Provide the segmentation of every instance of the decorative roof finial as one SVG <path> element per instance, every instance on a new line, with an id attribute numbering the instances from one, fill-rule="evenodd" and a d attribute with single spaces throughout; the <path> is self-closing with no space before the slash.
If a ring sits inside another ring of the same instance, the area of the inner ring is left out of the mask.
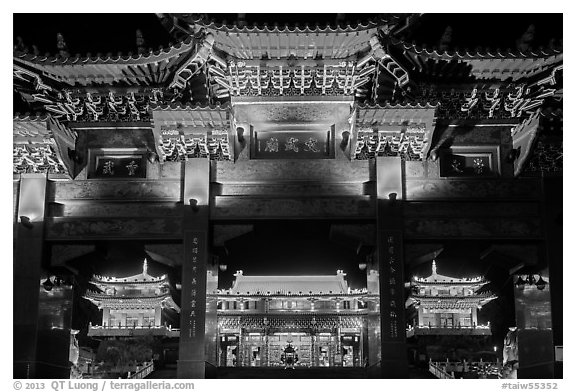
<path id="1" fill-rule="evenodd" d="M 63 36 L 61 33 L 57 33 L 57 48 L 59 52 L 59 54 L 62 58 L 66 58 L 70 57 L 70 54 L 69 54 L 67 45 Z"/>
<path id="2" fill-rule="evenodd" d="M 436 262 L 437 261 L 433 260 L 432 267 L 432 275 L 436 275 L 437 273 L 437 269 Z"/>
<path id="3" fill-rule="evenodd" d="M 145 257 L 143 264 L 143 275 L 147 275 L 148 263 L 146 258 Z"/>

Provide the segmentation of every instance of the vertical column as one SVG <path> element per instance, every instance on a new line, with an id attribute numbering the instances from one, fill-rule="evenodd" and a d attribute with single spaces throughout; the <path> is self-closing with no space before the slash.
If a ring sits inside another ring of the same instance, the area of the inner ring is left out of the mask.
<path id="1" fill-rule="evenodd" d="M 542 206 L 541 210 L 543 225 L 545 256 L 549 271 L 549 275 L 552 325 L 553 333 L 553 342 L 554 346 L 563 346 L 563 340 L 563 239 L 563 224 L 562 220 L 563 212 L 563 176 L 546 176 L 541 177 L 542 197 Z M 556 362 L 554 368 L 554 378 L 563 378 L 563 373 L 562 362 Z"/>
<path id="2" fill-rule="evenodd" d="M 183 221 L 183 241 L 184 255 L 182 268 L 181 319 L 179 350 L 179 358 L 177 366 L 177 378 L 205 378 L 205 334 L 208 249 L 209 193 L 210 163 L 208 159 L 196 158 L 185 161 L 183 199 L 184 204 Z"/>
<path id="3" fill-rule="evenodd" d="M 110 324 L 110 308 L 103 308 L 102 325 L 103 326 L 109 326 Z"/>
<path id="4" fill-rule="evenodd" d="M 528 283 L 520 286 L 515 284 L 514 289 L 516 320 L 518 331 L 517 339 L 518 355 L 518 378 L 525 378 L 546 379 L 554 377 L 554 354 L 551 307 L 549 276 L 548 271 L 543 271 L 540 276 L 523 275 L 522 278 Z M 518 282 L 518 276 L 514 276 L 514 282 Z M 541 277 L 543 282 L 538 282 Z"/>
<path id="5" fill-rule="evenodd" d="M 158 326 L 162 325 L 161 314 L 161 308 L 159 307 L 155 309 L 155 315 L 154 325 Z"/>
<path id="6" fill-rule="evenodd" d="M 381 360 L 381 338 L 380 305 L 380 293 L 379 270 L 377 258 L 372 258 L 367 269 L 367 292 L 370 298 L 367 302 L 368 310 L 366 318 L 366 333 L 367 353 L 365 354 L 367 361 L 367 376 L 371 378 L 380 378 L 381 376 L 379 369 Z"/>
<path id="7" fill-rule="evenodd" d="M 15 378 L 36 378 L 36 355 L 40 283 L 43 246 L 45 203 L 47 180 L 45 175 L 33 174 L 22 174 L 21 178 L 18 205 L 16 239 L 14 259 L 14 268 L 13 325 L 14 353 L 13 351 L 14 367 L 13 374 Z"/>
<path id="8" fill-rule="evenodd" d="M 418 317 L 414 326 L 415 328 L 421 325 L 424 325 L 424 318 L 423 309 L 424 308 L 420 307 L 418 309 Z"/>
<path id="9" fill-rule="evenodd" d="M 471 319 L 472 327 L 474 327 L 478 325 L 477 318 L 477 308 L 473 307 L 472 310 Z"/>
<path id="10" fill-rule="evenodd" d="M 402 168 L 402 162 L 400 157 L 378 157 L 376 161 L 377 189 L 377 257 L 380 282 L 381 347 L 381 375 L 385 378 L 407 378 L 408 371 L 404 306 L 404 292 L 403 229 L 403 215 L 402 208 L 403 190 L 402 181 L 403 177 Z"/>

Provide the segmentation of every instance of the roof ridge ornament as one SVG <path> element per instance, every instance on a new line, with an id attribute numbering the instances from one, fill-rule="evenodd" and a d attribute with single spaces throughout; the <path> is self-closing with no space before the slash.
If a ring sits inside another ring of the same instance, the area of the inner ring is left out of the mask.
<path id="1" fill-rule="evenodd" d="M 147 259 L 146 257 L 143 262 L 143 268 L 142 273 L 144 276 L 148 275 L 147 272 L 148 268 L 148 264 Z"/>
<path id="2" fill-rule="evenodd" d="M 437 268 L 435 258 L 432 263 L 432 275 L 437 275 Z"/>

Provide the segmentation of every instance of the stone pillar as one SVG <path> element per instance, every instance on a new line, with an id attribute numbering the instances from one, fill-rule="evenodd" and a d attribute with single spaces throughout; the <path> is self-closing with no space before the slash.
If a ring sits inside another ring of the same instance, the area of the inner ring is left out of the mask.
<path id="1" fill-rule="evenodd" d="M 378 157 L 376 161 L 377 193 L 377 258 L 380 283 L 381 348 L 381 377 L 386 378 L 407 378 L 408 367 L 407 360 L 406 333 L 404 305 L 404 278 L 403 241 L 403 213 L 402 209 L 403 189 L 403 165 L 400 157 Z"/>
<path id="2" fill-rule="evenodd" d="M 516 321 L 518 329 L 518 378 L 541 379 L 554 378 L 554 353 L 550 291 L 549 283 L 540 288 L 533 284 L 528 283 L 519 287 L 515 285 L 514 290 L 516 317 Z M 549 282 L 548 273 L 542 271 L 542 277 L 545 282 Z M 519 276 L 513 277 L 515 283 Z M 527 281 L 527 275 L 521 276 Z M 538 274 L 535 280 L 539 279 Z"/>
<path id="3" fill-rule="evenodd" d="M 182 268 L 182 290 L 181 299 L 179 357 L 177 368 L 177 377 L 185 379 L 205 378 L 205 362 L 206 358 L 205 347 L 206 301 L 208 250 L 209 194 L 210 160 L 201 158 L 194 158 L 185 162 L 183 200 L 184 205 L 183 214 L 183 242 L 184 256 Z"/>
<path id="4" fill-rule="evenodd" d="M 381 378 L 379 369 L 381 360 L 381 333 L 380 310 L 380 292 L 378 262 L 374 257 L 367 269 L 367 292 L 370 298 L 367 302 L 368 310 L 366 318 L 366 327 L 367 353 L 365 353 L 368 365 L 367 376 L 371 378 Z"/>
<path id="5" fill-rule="evenodd" d="M 14 366 L 13 374 L 14 378 L 36 378 L 36 355 L 40 285 L 43 250 L 45 203 L 47 180 L 45 175 L 37 174 L 21 174 L 17 215 L 18 221 L 17 225 L 13 264 L 13 328 L 14 350 L 13 354 Z"/>

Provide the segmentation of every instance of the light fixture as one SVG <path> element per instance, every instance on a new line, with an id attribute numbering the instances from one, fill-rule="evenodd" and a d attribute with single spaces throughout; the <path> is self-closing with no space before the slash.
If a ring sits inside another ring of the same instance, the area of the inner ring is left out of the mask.
<path id="1" fill-rule="evenodd" d="M 76 163 L 80 164 L 82 163 L 82 159 L 75 149 L 74 150 L 69 147 L 68 148 L 68 157 L 73 161 Z"/>
<path id="2" fill-rule="evenodd" d="M 432 161 L 436 161 L 438 158 L 438 154 L 437 150 L 434 150 L 430 152 L 430 158 Z"/>
<path id="3" fill-rule="evenodd" d="M 23 226 L 28 229 L 32 229 L 33 227 L 33 225 L 29 217 L 25 216 L 20 216 L 20 220 Z"/>
<path id="4" fill-rule="evenodd" d="M 342 151 L 346 150 L 346 148 L 348 145 L 350 136 L 350 132 L 349 131 L 345 131 L 341 133 L 342 137 L 342 140 L 340 144 L 340 147 Z"/>
<path id="5" fill-rule="evenodd" d="M 157 162 L 158 158 L 158 154 L 155 152 L 151 150 L 147 150 L 146 157 L 147 155 L 147 159 L 150 163 L 154 163 Z"/>
<path id="6" fill-rule="evenodd" d="M 547 284 L 548 284 L 540 275 L 539 279 L 535 284 L 538 290 L 544 290 Z"/>
<path id="7" fill-rule="evenodd" d="M 240 144 L 244 144 L 245 142 L 244 132 L 244 128 L 243 127 L 239 127 L 236 129 L 237 135 L 237 139 Z"/>
<path id="8" fill-rule="evenodd" d="M 358 264 L 359 269 L 362 271 L 366 270 L 367 266 L 367 263 L 366 262 L 362 262 Z"/>
<path id="9" fill-rule="evenodd" d="M 514 148 L 510 150 L 510 151 L 507 155 L 506 159 L 508 163 L 512 163 L 517 159 L 520 154 L 520 147 L 516 148 Z"/>
<path id="10" fill-rule="evenodd" d="M 51 291 L 54 286 L 54 285 L 50 279 L 50 277 L 48 277 L 42 284 L 43 288 L 47 291 Z"/>
<path id="11" fill-rule="evenodd" d="M 193 198 L 189 199 L 189 202 L 193 212 L 197 212 L 199 211 L 198 200 Z"/>
<path id="12" fill-rule="evenodd" d="M 228 267 L 227 266 L 226 264 L 219 264 L 219 270 L 222 272 L 226 272 Z"/>

